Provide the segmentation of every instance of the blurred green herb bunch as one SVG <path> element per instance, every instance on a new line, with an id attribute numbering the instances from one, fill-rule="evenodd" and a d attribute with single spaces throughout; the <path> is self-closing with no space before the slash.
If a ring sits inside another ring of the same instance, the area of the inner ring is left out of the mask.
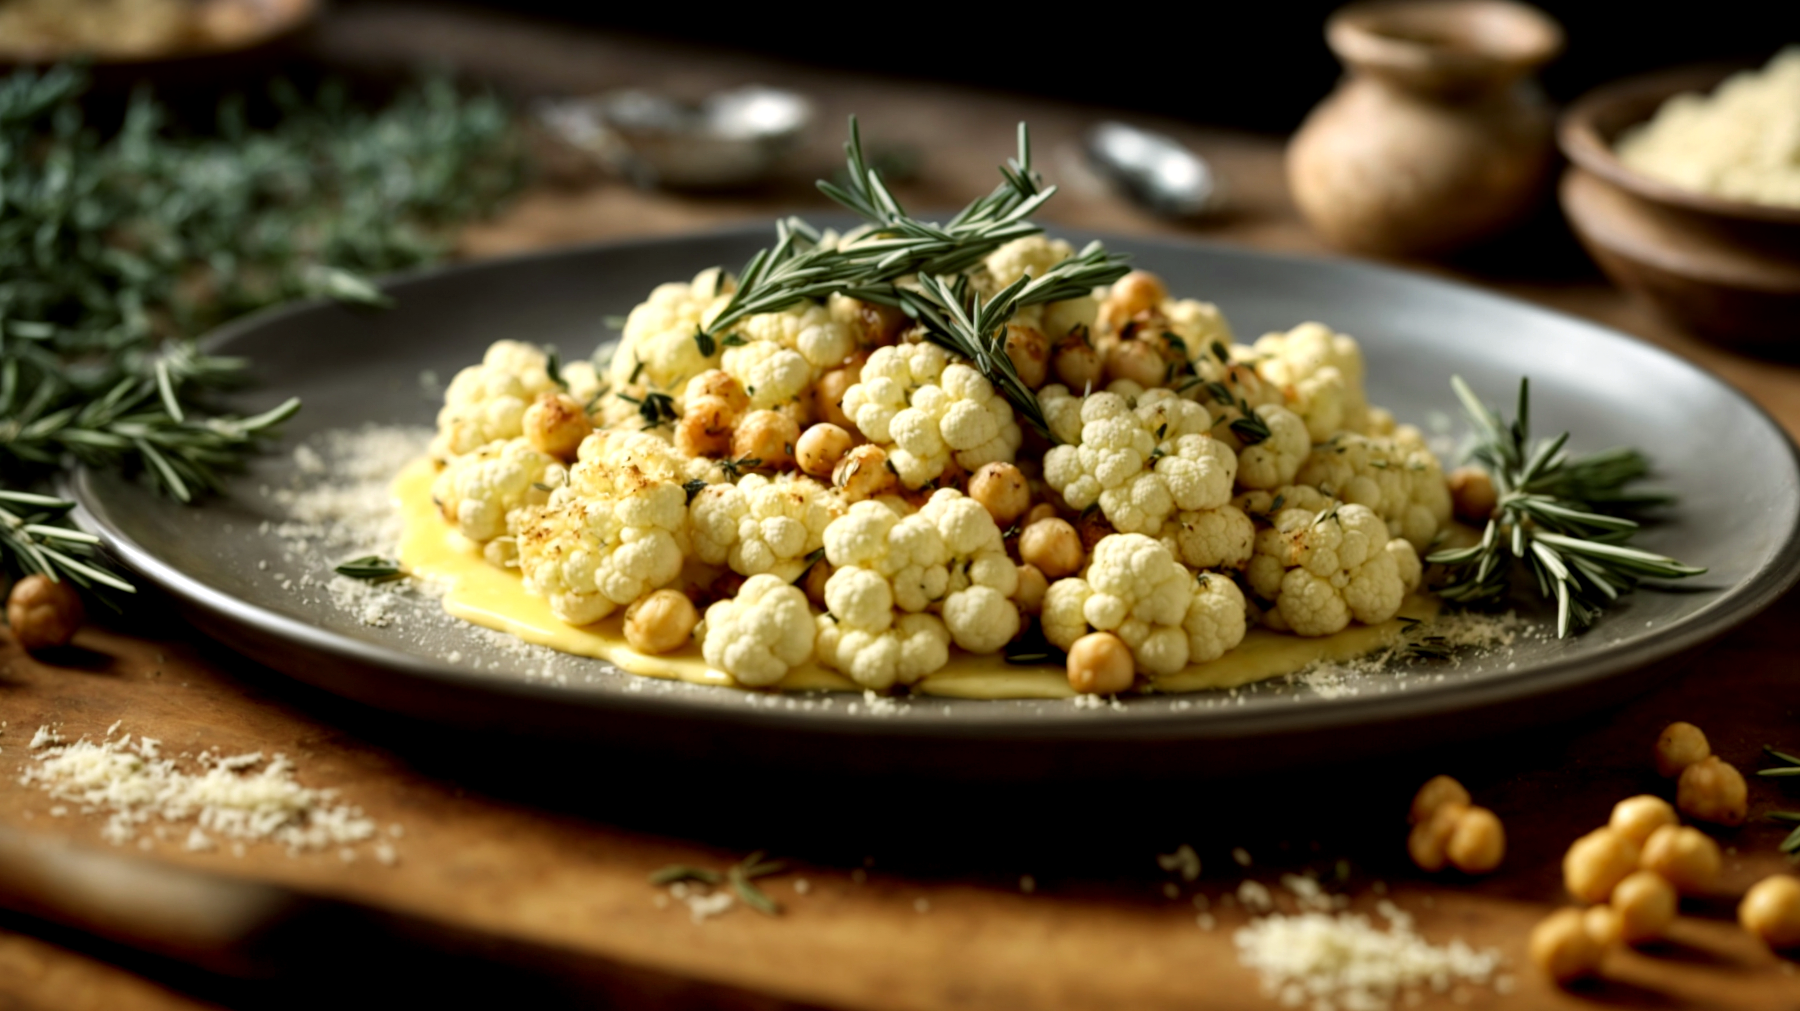
<path id="1" fill-rule="evenodd" d="M 72 504 L 44 492 L 59 471 L 75 463 L 133 471 L 184 503 L 217 486 L 221 475 L 301 406 L 293 400 L 247 418 L 209 408 L 209 395 L 242 380 L 246 362 L 201 351 L 192 338 L 225 319 L 290 298 L 319 295 L 380 305 L 384 297 L 365 277 L 431 262 L 450 253 L 456 225 L 487 212 L 519 185 L 525 161 L 508 109 L 493 95 L 463 95 L 445 77 L 422 79 L 373 112 L 354 104 L 342 84 L 327 83 L 310 96 L 279 80 L 268 91 L 280 119 L 269 130 L 248 127 L 242 98 L 221 101 L 212 133 L 179 133 L 164 106 L 145 91 L 134 95 L 117 132 L 105 137 L 85 121 L 81 101 L 88 79 L 80 69 L 61 67 L 0 78 L 0 563 L 14 575 L 41 572 L 84 588 L 132 589 L 96 552 L 95 540 L 65 522 Z"/>

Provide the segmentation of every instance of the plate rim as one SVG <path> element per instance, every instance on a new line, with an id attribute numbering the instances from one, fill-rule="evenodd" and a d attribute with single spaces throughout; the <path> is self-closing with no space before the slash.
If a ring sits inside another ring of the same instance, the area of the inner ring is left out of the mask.
<path id="1" fill-rule="evenodd" d="M 1031 720 L 964 707 L 948 718 L 857 720 L 861 734 L 924 739 L 980 735 L 997 741 L 1037 739 L 1148 740 L 1206 739 L 1219 741 L 1291 732 L 1324 731 L 1431 715 L 1448 716 L 1604 682 L 1694 650 L 1744 625 L 1800 581 L 1800 501 L 1788 502 L 1785 538 L 1755 571 L 1677 624 L 1590 656 L 1559 659 L 1515 674 L 1412 686 L 1402 692 L 1362 693 L 1319 706 L 1234 708 L 1229 719 L 1195 719 L 1195 712 L 1127 704 L 1124 710 L 1045 712 Z M 845 730 L 843 712 L 786 711 L 785 707 L 699 703 L 682 692 L 576 692 L 546 683 L 494 678 L 427 657 L 329 631 L 219 590 L 162 559 L 109 521 L 90 469 L 82 465 L 59 483 L 77 504 L 72 517 L 103 538 L 109 551 L 164 592 L 222 618 L 328 656 L 452 688 L 511 697 L 526 702 L 639 715 L 834 734 Z M 1462 281 L 1414 269 L 1330 255 L 1270 251 L 1199 239 L 1107 233 L 1044 224 L 1051 235 L 1104 238 L 1174 252 L 1200 250 L 1250 260 L 1319 265 L 1366 276 L 1402 278 L 1565 323 L 1573 322 L 1693 373 L 1745 405 L 1778 435 L 1791 473 L 1800 484 L 1800 446 L 1772 414 L 1737 388 L 1695 362 L 1611 326 Z M 427 280 L 563 258 L 760 235 L 773 228 L 761 217 L 678 234 L 603 240 L 415 269 L 383 276 L 375 282 L 384 292 Z M 225 323 L 199 338 L 200 346 L 212 351 L 277 320 L 339 304 L 328 299 L 310 298 L 268 307 Z M 814 215 L 812 219 L 830 222 L 836 215 Z M 1066 700 L 1023 700 L 1066 705 Z M 923 695 L 923 702 L 952 701 Z M 733 694 L 742 688 L 717 686 Z"/>

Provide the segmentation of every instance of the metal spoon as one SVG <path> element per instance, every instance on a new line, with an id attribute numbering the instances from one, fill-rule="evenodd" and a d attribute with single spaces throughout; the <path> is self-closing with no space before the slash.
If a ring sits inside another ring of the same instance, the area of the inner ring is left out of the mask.
<path id="1" fill-rule="evenodd" d="M 1171 137 L 1114 121 L 1103 121 L 1086 134 L 1085 145 L 1089 163 L 1101 175 L 1135 201 L 1157 213 L 1171 217 L 1191 217 L 1217 208 L 1220 201 L 1220 190 L 1214 173 L 1207 161 Z"/>

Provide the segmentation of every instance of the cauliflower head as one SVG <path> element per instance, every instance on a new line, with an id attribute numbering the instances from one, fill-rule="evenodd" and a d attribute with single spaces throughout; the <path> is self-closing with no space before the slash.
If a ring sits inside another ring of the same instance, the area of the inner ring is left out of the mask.
<path id="1" fill-rule="evenodd" d="M 432 458 L 442 463 L 455 456 L 475 451 L 495 441 L 515 438 L 523 434 L 523 414 L 539 394 L 559 389 L 548 373 L 548 357 L 540 348 L 518 341 L 504 340 L 495 342 L 485 352 L 481 363 L 461 369 L 449 384 L 437 420 L 437 432 L 430 449 Z"/>
<path id="2" fill-rule="evenodd" d="M 792 669 L 813 657 L 815 632 L 813 616 L 804 592 L 775 575 L 764 573 L 749 577 L 735 598 L 714 603 L 706 611 L 702 652 L 707 663 L 749 686 L 767 686 L 776 683 Z"/>
<path id="3" fill-rule="evenodd" d="M 1344 502 L 1367 506 L 1386 522 L 1392 535 L 1403 537 L 1421 551 L 1451 519 L 1452 501 L 1441 465 L 1414 429 L 1403 426 L 1393 436 L 1367 436 L 1344 432 L 1313 448 L 1293 478 L 1299 483 L 1313 486 Z"/>
<path id="4" fill-rule="evenodd" d="M 1097 504 L 1113 528 L 1125 533 L 1158 533 L 1169 516 L 1177 510 L 1208 510 L 1228 503 L 1239 465 L 1236 456 L 1227 444 L 1208 435 L 1213 420 L 1205 407 L 1161 388 L 1130 396 L 1113 390 L 1130 384 L 1114 384 L 1114 389 L 1080 398 L 1081 431 L 1076 441 L 1050 449 L 1044 460 L 1044 479 L 1075 510 Z M 1067 394 L 1052 393 L 1044 399 L 1057 424 L 1068 426 Z"/>
<path id="5" fill-rule="evenodd" d="M 687 283 L 674 282 L 660 285 L 628 315 L 619 346 L 609 365 L 609 380 L 615 390 L 633 387 L 641 381 L 658 390 L 678 390 L 693 376 L 719 363 L 717 346 L 713 355 L 702 355 L 694 334 L 726 307 L 734 284 L 719 268 L 709 268 Z"/>
<path id="6" fill-rule="evenodd" d="M 882 691 L 896 684 L 911 684 L 940 669 L 948 662 L 951 637 L 942 620 L 932 613 L 904 614 L 888 628 L 876 631 L 846 625 L 827 615 L 817 616 L 815 649 L 818 660 L 825 667 L 842 672 L 864 688 Z"/>
<path id="7" fill-rule="evenodd" d="M 841 509 L 840 499 L 829 489 L 808 477 L 784 475 L 774 479 L 751 473 L 735 484 L 721 483 L 699 490 L 689 507 L 693 551 L 704 563 L 728 565 L 733 571 L 746 576 L 769 573 L 791 582 L 806 569 L 808 555 L 823 547 L 824 530 Z"/>
<path id="8" fill-rule="evenodd" d="M 1344 629 L 1353 618 L 1367 625 L 1387 621 L 1397 614 L 1406 594 L 1416 588 L 1421 567 L 1416 553 L 1406 540 L 1390 537 L 1387 526 L 1370 508 L 1348 503 L 1317 512 L 1307 509 L 1284 509 L 1274 517 L 1274 526 L 1259 533 L 1248 571 L 1251 587 L 1260 597 L 1275 603 L 1271 624 L 1303 636 L 1329 635 Z"/>
<path id="9" fill-rule="evenodd" d="M 1023 437 L 1009 404 L 974 367 L 949 362 L 947 355 L 932 345 L 920 344 L 878 348 L 863 366 L 860 381 L 845 393 L 844 411 L 870 441 L 882 446 L 903 485 L 919 489 L 943 473 L 952 460 L 970 472 L 989 462 L 1012 462 Z"/>
<path id="10" fill-rule="evenodd" d="M 434 480 L 431 496 L 445 517 L 463 536 L 477 543 L 486 543 L 507 534 L 509 514 L 521 507 L 546 503 L 553 488 L 562 484 L 567 475 L 563 466 L 553 458 L 532 448 L 524 436 L 492 443 L 473 452 L 452 458 Z"/>
<path id="11" fill-rule="evenodd" d="M 1339 431 L 1365 432 L 1369 425 L 1369 407 L 1364 389 L 1365 364 L 1360 348 L 1354 339 L 1318 322 L 1307 322 L 1284 333 L 1270 333 L 1258 339 L 1253 347 L 1258 374 L 1283 391 L 1290 406 L 1305 422 L 1313 442 L 1322 442 Z"/>

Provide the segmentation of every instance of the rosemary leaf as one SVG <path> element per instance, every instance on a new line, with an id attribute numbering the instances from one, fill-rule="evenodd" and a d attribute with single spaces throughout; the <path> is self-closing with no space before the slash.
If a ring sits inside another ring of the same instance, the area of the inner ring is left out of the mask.
<path id="1" fill-rule="evenodd" d="M 340 563 L 333 569 L 337 574 L 352 578 L 373 582 L 384 582 L 404 577 L 407 573 L 397 562 L 375 555 L 366 555 Z"/>
<path id="2" fill-rule="evenodd" d="M 722 878 L 716 871 L 688 865 L 674 864 L 657 869 L 649 875 L 650 884 L 663 886 L 680 881 L 696 881 L 711 885 L 719 884 Z"/>

